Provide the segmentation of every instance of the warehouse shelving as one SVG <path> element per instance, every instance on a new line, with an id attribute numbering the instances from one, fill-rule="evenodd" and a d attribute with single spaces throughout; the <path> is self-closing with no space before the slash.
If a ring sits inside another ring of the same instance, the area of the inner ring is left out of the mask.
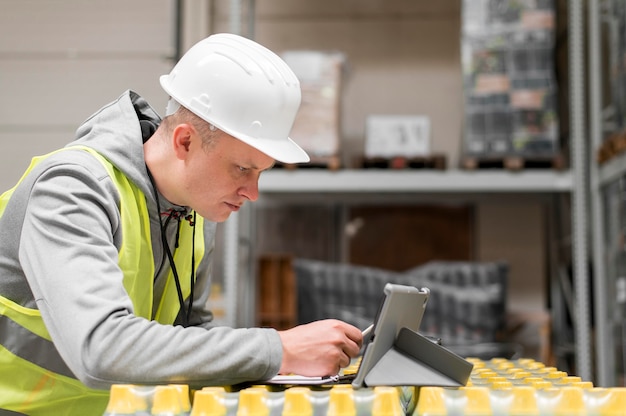
<path id="1" fill-rule="evenodd" d="M 291 171 L 275 170 L 263 174 L 259 183 L 260 203 L 278 198 L 324 197 L 332 200 L 357 195 L 364 195 L 384 201 L 392 201 L 395 197 L 420 196 L 457 196 L 470 199 L 485 194 L 501 198 L 520 193 L 547 196 L 566 194 L 571 197 L 573 279 L 575 293 L 588 293 L 588 241 L 587 226 L 589 190 L 586 177 L 587 167 L 585 108 L 584 73 L 583 8 L 582 0 L 568 1 L 569 25 L 569 43 L 570 145 L 571 165 L 568 171 L 535 171 L 527 170 L 520 172 L 494 171 L 468 171 L 454 170 L 437 172 L 421 171 L 346 170 L 334 171 L 307 169 Z M 253 281 L 238 286 L 240 257 L 238 253 L 238 243 L 245 234 L 255 232 L 254 217 L 251 212 L 255 207 L 249 207 L 228 220 L 225 226 L 224 241 L 225 250 L 224 263 L 227 297 L 227 307 L 231 322 L 245 325 L 252 323 L 235 317 L 235 304 L 239 305 L 238 314 L 245 314 L 237 300 L 236 288 L 245 286 L 247 291 L 245 304 L 253 303 Z M 589 301 L 586 296 L 575 296 L 574 315 L 576 373 L 585 380 L 593 380 L 590 334 Z M 236 20 L 239 16 L 230 16 Z"/>
<path id="2" fill-rule="evenodd" d="M 600 0 L 590 0 L 588 5 L 589 49 L 589 109 L 591 150 L 589 154 L 590 178 L 590 197 L 592 217 L 594 292 L 596 348 L 596 361 L 598 385 L 611 386 L 618 384 L 616 375 L 615 336 L 613 329 L 614 325 L 626 323 L 626 318 L 622 317 L 620 322 L 615 322 L 613 312 L 610 306 L 616 295 L 615 288 L 609 288 L 610 277 L 607 251 L 605 245 L 606 220 L 605 216 L 606 210 L 603 194 L 608 186 L 626 175 L 626 154 L 619 155 L 600 166 L 596 161 L 595 150 L 599 148 L 605 131 L 603 120 L 602 74 L 604 73 L 602 66 L 603 59 L 602 54 L 603 47 L 601 33 L 602 20 L 601 4 Z M 610 4 L 604 1 L 604 5 Z"/>
<path id="3" fill-rule="evenodd" d="M 293 171 L 272 170 L 261 175 L 259 186 L 261 194 L 294 193 L 313 193 L 317 192 L 336 193 L 378 192 L 385 194 L 397 192 L 434 193 L 493 193 L 526 192 L 546 193 L 555 192 L 571 192 L 573 185 L 572 171 L 528 171 L 520 172 L 498 171 L 472 171 L 452 170 L 446 171 L 410 170 L 354 170 L 350 169 L 337 171 L 302 169 Z"/>

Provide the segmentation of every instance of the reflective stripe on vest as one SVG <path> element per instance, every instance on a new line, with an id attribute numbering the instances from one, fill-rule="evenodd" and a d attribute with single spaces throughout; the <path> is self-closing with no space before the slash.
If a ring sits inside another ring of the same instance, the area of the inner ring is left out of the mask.
<path id="1" fill-rule="evenodd" d="M 42 320 L 39 310 L 24 307 L 0 296 L 0 366 L 3 370 L 0 376 L 0 408 L 30 414 L 102 414 L 108 398 L 108 391 L 89 389 L 76 379 L 59 355 Z M 73 149 L 80 149 L 88 152 L 101 162 L 118 190 L 120 197 L 120 212 L 123 241 L 119 251 L 118 264 L 124 275 L 123 284 L 132 301 L 134 315 L 165 324 L 173 324 L 180 310 L 173 274 L 169 273 L 162 298 L 153 317 L 153 297 L 154 263 L 151 241 L 149 216 L 144 194 L 135 185 L 104 157 L 92 149 L 80 146 L 57 150 L 47 155 L 34 158 L 18 184 L 25 178 L 40 161 L 57 152 Z M 190 276 L 193 228 L 184 221 L 180 230 L 179 245 L 174 254 L 174 260 L 181 276 Z M 194 247 L 196 271 L 204 253 L 203 219 L 197 215 Z M 4 211 L 17 185 L 0 196 L 0 217 Z M 190 279 L 185 278 L 180 281 L 184 299 L 188 298 L 191 291 Z M 13 375 L 19 371 L 19 378 Z"/>

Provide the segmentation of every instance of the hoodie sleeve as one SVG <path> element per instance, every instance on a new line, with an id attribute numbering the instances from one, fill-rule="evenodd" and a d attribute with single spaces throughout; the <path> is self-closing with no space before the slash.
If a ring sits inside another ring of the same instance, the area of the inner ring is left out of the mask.
<path id="1" fill-rule="evenodd" d="M 81 163 L 50 167 L 41 173 L 32 187 L 25 215 L 20 241 L 19 256 L 37 304 L 55 345 L 68 366 L 80 380 L 90 387 L 107 389 L 113 383 L 155 384 L 182 381 L 191 385 L 224 385 L 269 378 L 278 372 L 282 357 L 282 346 L 277 332 L 273 329 L 216 327 L 211 329 L 165 325 L 134 316 L 132 303 L 122 283 L 122 273 L 117 262 L 121 236 L 117 191 L 99 162 L 85 159 Z M 86 154 L 77 157 L 92 158 Z"/>

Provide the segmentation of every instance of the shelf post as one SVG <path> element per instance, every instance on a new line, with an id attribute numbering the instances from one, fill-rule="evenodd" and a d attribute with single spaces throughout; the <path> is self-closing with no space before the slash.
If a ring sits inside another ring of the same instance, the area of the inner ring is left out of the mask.
<path id="1" fill-rule="evenodd" d="M 583 32 L 584 28 L 582 0 L 570 0 L 568 4 L 569 10 L 569 35 L 570 113 L 570 133 L 572 168 L 574 183 L 572 191 L 572 238 L 573 242 L 572 253 L 575 307 L 574 314 L 575 350 L 576 373 L 584 380 L 592 380 L 592 364 L 591 359 L 589 301 L 587 295 L 589 293 L 587 235 L 587 210 L 588 186 L 586 174 L 587 154 L 585 147 L 585 84 L 584 80 L 585 66 Z"/>

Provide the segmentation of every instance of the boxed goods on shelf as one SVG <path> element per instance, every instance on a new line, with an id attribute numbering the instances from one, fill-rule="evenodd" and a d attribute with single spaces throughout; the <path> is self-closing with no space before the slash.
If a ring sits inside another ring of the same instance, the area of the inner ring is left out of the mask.
<path id="1" fill-rule="evenodd" d="M 606 111 L 605 115 L 610 115 L 605 126 L 609 132 L 604 138 L 597 152 L 597 161 L 601 164 L 624 152 L 626 148 L 626 0 L 614 0 L 607 3 L 607 12 L 601 19 L 606 22 L 609 35 L 607 38 L 608 82 L 609 87 L 607 96 L 611 111 Z"/>
<path id="2" fill-rule="evenodd" d="M 391 158 L 398 156 L 409 157 L 430 155 L 431 151 L 430 134 L 430 121 L 429 117 L 421 115 L 369 115 L 366 122 L 365 158 L 372 158 L 378 157 Z"/>
<path id="3" fill-rule="evenodd" d="M 462 4 L 461 60 L 463 69 L 465 104 L 464 152 L 470 155 L 492 156 L 503 155 L 543 156 L 555 154 L 558 150 L 557 84 L 554 69 L 555 8 L 553 1 L 465 0 Z"/>
<path id="4" fill-rule="evenodd" d="M 341 112 L 342 90 L 346 61 L 344 54 L 337 52 L 302 50 L 291 50 L 280 54 L 299 79 L 302 92 L 302 99 L 300 108 L 290 134 L 311 157 L 311 164 L 320 165 L 330 168 L 338 168 L 340 164 L 341 148 Z"/>

